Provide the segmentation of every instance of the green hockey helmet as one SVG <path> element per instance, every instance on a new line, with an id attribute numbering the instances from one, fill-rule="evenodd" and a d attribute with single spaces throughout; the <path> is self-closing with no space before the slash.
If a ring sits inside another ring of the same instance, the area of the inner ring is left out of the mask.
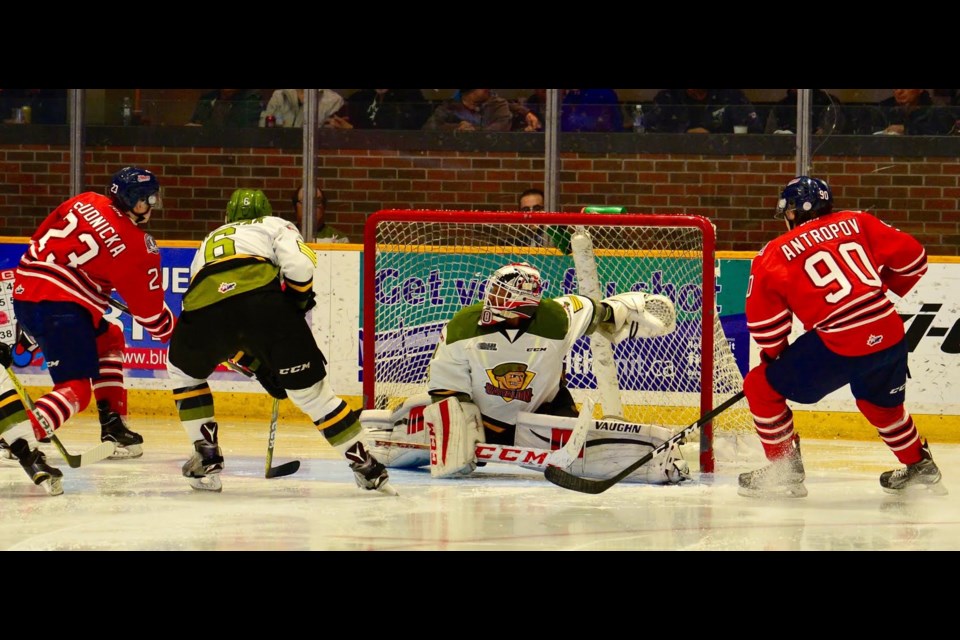
<path id="1" fill-rule="evenodd" d="M 272 207 L 269 201 L 262 191 L 258 189 L 244 189 L 234 191 L 227 205 L 226 212 L 226 222 L 231 223 L 243 220 L 250 220 L 266 216 L 273 216 Z"/>

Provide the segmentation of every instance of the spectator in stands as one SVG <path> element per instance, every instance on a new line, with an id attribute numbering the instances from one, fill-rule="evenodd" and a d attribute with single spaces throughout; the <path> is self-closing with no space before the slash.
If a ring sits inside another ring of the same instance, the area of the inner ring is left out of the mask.
<path id="1" fill-rule="evenodd" d="M 521 103 L 538 118 L 541 122 L 545 122 L 546 89 L 534 89 L 532 94 L 525 99 Z M 563 96 L 565 90 L 561 90 L 561 101 Z"/>
<path id="2" fill-rule="evenodd" d="M 764 125 L 760 120 L 754 107 L 740 89 L 684 89 L 678 90 L 664 89 L 655 96 L 653 105 L 645 114 L 645 122 L 648 132 L 663 133 L 733 133 L 735 126 L 746 126 L 749 133 L 762 133 Z"/>
<path id="3" fill-rule="evenodd" d="M 531 188 L 521 192 L 518 203 L 519 211 L 523 212 L 540 213 L 544 211 L 544 204 L 545 202 L 543 190 L 536 188 Z"/>
<path id="4" fill-rule="evenodd" d="M 879 128 L 873 133 L 892 135 L 946 135 L 952 130 L 956 119 L 950 111 L 933 107 L 933 101 L 927 89 L 894 89 L 893 96 L 879 103 L 880 111 L 885 120 L 883 128 Z"/>
<path id="5" fill-rule="evenodd" d="M 561 108 L 561 132 L 619 132 L 623 130 L 623 122 L 622 113 L 617 93 L 612 89 L 570 89 L 565 91 Z"/>
<path id="6" fill-rule="evenodd" d="M 843 134 L 845 129 L 845 117 L 839 99 L 821 89 L 812 89 L 811 94 L 811 128 L 814 135 L 824 135 L 832 133 Z M 765 133 L 796 134 L 797 120 L 798 89 L 787 89 L 787 94 L 771 110 L 766 123 Z"/>
<path id="7" fill-rule="evenodd" d="M 529 188 L 520 194 L 518 202 L 518 210 L 525 213 L 544 213 L 544 208 L 545 200 L 543 191 L 538 188 Z M 529 233 L 529 240 L 528 244 L 531 246 L 544 246 L 547 244 L 540 229 L 531 229 Z"/>
<path id="8" fill-rule="evenodd" d="M 273 116 L 275 120 L 274 127 L 302 127 L 305 115 L 305 89 L 278 89 L 273 92 L 259 121 L 261 127 L 266 126 L 266 117 Z M 320 126 L 331 128 L 345 128 L 342 123 L 334 120 L 345 102 L 342 96 L 329 89 L 318 89 L 318 111 L 317 120 Z"/>
<path id="9" fill-rule="evenodd" d="M 623 130 L 623 118 L 618 96 L 613 89 L 565 89 L 561 91 L 561 116 L 560 120 L 561 132 L 606 132 Z M 545 119 L 546 89 L 534 89 L 534 93 L 521 103 L 543 123 Z"/>
<path id="10" fill-rule="evenodd" d="M 234 127 L 244 128 L 257 126 L 263 106 L 262 98 L 259 90 L 249 89 L 216 89 L 201 95 L 187 126 Z"/>
<path id="11" fill-rule="evenodd" d="M 345 118 L 351 129 L 420 130 L 431 112 L 430 106 L 419 89 L 359 89 L 346 99 Z"/>
<path id="12" fill-rule="evenodd" d="M 522 105 L 512 104 L 505 99 L 496 95 L 489 89 L 461 89 L 456 97 L 445 101 L 435 109 L 423 127 L 424 130 L 456 131 L 498 131 L 535 130 L 541 126 L 539 119 Z"/>
<path id="13" fill-rule="evenodd" d="M 306 242 L 323 243 L 349 243 L 350 239 L 341 231 L 325 223 L 325 213 L 328 202 L 323 191 L 317 186 L 314 200 L 315 210 L 315 216 L 312 239 L 304 235 Z M 292 202 L 295 212 L 297 225 L 302 231 L 303 225 L 304 189 L 302 186 L 292 195 Z"/>

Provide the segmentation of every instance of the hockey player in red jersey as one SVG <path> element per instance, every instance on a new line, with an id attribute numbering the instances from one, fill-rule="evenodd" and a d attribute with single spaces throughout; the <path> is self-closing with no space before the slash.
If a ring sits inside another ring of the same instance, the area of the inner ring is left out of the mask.
<path id="1" fill-rule="evenodd" d="M 771 465 L 739 476 L 739 495 L 806 497 L 805 475 L 791 410 L 786 400 L 810 405 L 848 384 L 861 413 L 875 426 L 881 439 L 905 467 L 880 474 L 880 485 L 889 494 L 915 487 L 942 494 L 941 474 L 904 404 L 908 353 L 903 324 L 887 294 L 888 289 L 902 298 L 927 271 L 926 251 L 915 238 L 862 211 L 832 211 L 832 193 L 824 180 L 802 176 L 791 180 L 782 191 L 776 213 L 784 218 L 789 231 L 766 245 L 753 260 L 746 295 L 746 315 L 749 332 L 761 350 L 761 361 L 745 378 L 744 389 L 759 437 Z M 795 315 L 807 331 L 791 344 L 787 344 Z"/>
<path id="2" fill-rule="evenodd" d="M 103 319 L 109 298 L 115 289 L 126 302 L 134 318 L 156 339 L 168 341 L 176 319 L 165 302 L 159 250 L 153 238 L 141 229 L 160 202 L 160 185 L 155 175 L 144 168 L 127 167 L 114 174 L 105 195 L 87 191 L 62 203 L 40 224 L 17 268 L 12 299 L 17 322 L 35 339 L 43 351 L 55 387 L 35 401 L 37 410 L 55 430 L 88 405 L 92 395 L 96 400 L 102 425 L 101 440 L 117 442 L 114 458 L 142 456 L 142 437 L 125 427 L 126 401 L 122 369 L 125 343 L 121 327 Z M 7 375 L 0 375 L 0 432 L 36 484 L 58 479 L 62 473 L 46 464 L 42 453 L 28 444 L 30 427 Z M 32 429 L 38 438 L 45 434 L 38 423 Z"/>

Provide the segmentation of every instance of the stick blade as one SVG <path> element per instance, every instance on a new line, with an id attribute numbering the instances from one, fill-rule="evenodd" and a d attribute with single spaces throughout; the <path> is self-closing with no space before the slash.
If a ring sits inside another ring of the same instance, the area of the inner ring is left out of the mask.
<path id="1" fill-rule="evenodd" d="M 72 456 L 80 458 L 78 466 L 81 466 L 95 463 L 107 458 L 115 453 L 116 443 L 111 441 L 103 442 L 89 450 L 84 452 L 78 456 Z"/>
<path id="2" fill-rule="evenodd" d="M 269 467 L 264 474 L 267 479 L 290 475 L 297 472 L 299 469 L 301 464 L 299 460 L 295 460 L 290 462 L 284 463 L 275 467 Z"/>
<path id="3" fill-rule="evenodd" d="M 556 466 L 548 466 L 544 472 L 545 478 L 550 482 L 562 488 L 588 494 L 598 494 L 605 491 L 616 483 L 608 480 L 593 480 L 580 477 L 570 473 Z"/>

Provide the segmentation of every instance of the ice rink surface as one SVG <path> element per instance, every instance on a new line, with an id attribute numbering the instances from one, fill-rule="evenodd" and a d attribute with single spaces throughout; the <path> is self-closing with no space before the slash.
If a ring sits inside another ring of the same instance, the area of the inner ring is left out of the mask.
<path id="1" fill-rule="evenodd" d="M 193 449 L 178 422 L 134 417 L 129 425 L 145 437 L 144 456 L 135 460 L 107 461 L 71 470 L 51 445 L 43 445 L 50 461 L 64 471 L 64 495 L 52 498 L 31 483 L 18 465 L 0 464 L 0 549 L 14 551 L 55 550 L 204 551 L 742 551 L 776 550 L 908 551 L 960 550 L 960 445 L 930 443 L 949 495 L 890 496 L 879 489 L 878 474 L 900 465 L 881 442 L 803 440 L 809 497 L 777 501 L 742 498 L 736 494 L 736 474 L 764 464 L 755 462 L 725 465 L 712 475 L 694 474 L 694 482 L 665 487 L 622 483 L 597 496 L 557 488 L 536 472 L 509 465 L 490 464 L 464 480 L 432 480 L 427 470 L 390 472 L 398 498 L 358 489 L 347 466 L 308 422 L 279 425 L 273 465 L 297 459 L 303 463 L 296 475 L 264 479 L 268 422 L 222 420 L 219 434 L 226 461 L 221 494 L 192 491 L 179 470 Z M 57 433 L 72 454 L 97 444 L 100 426 L 82 416 Z M 687 446 L 686 457 L 695 469 L 696 452 Z"/>

